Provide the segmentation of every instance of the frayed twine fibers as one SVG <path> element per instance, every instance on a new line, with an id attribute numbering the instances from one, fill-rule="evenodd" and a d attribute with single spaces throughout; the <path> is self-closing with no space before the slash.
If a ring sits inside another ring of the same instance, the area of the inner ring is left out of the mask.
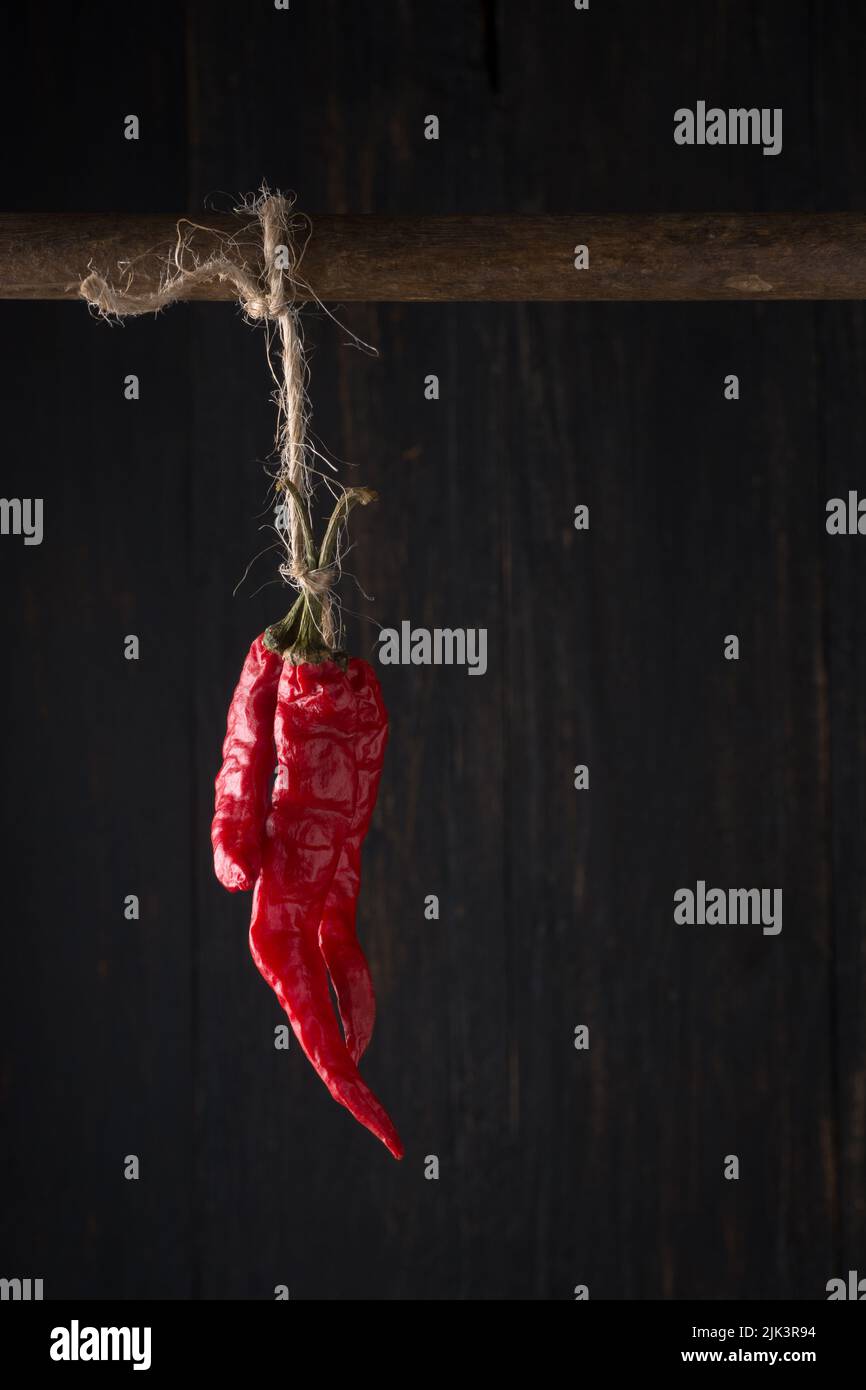
<path id="1" fill-rule="evenodd" d="M 161 311 L 197 285 L 218 279 L 234 286 L 247 321 L 264 321 L 268 325 L 267 361 L 275 382 L 274 398 L 277 409 L 275 448 L 279 459 L 275 487 L 284 499 L 287 524 L 279 529 L 286 553 L 279 572 L 284 581 L 316 598 L 324 646 L 334 647 L 339 624 L 334 615 L 334 601 L 330 591 L 340 570 L 339 545 L 330 564 L 322 568 L 309 567 L 306 548 L 307 519 L 302 510 L 308 508 L 311 489 L 310 447 L 307 438 L 309 411 L 306 387 L 307 371 L 298 311 L 298 291 L 313 301 L 316 296 L 300 277 L 299 267 L 311 230 L 309 219 L 293 212 L 294 200 L 265 189 L 235 211 L 254 214 L 260 224 L 262 240 L 262 270 L 259 276 L 250 273 L 242 257 L 237 256 L 237 238 L 221 238 L 221 252 L 199 260 L 189 245 L 196 230 L 209 230 L 185 218 L 178 223 L 177 241 L 157 290 L 135 293 L 133 267 L 126 266 L 124 284 L 119 288 L 93 268 L 78 288 L 81 295 L 103 318 L 116 319 Z M 272 353 L 273 328 L 279 343 L 278 354 Z"/>

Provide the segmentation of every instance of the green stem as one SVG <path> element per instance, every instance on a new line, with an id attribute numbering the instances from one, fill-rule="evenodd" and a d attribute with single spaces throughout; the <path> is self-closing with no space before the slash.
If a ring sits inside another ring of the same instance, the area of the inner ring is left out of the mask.
<path id="1" fill-rule="evenodd" d="M 328 524 L 319 554 L 318 567 L 324 569 L 330 566 L 334 560 L 339 529 L 355 505 L 366 505 L 377 500 L 378 494 L 370 488 L 351 488 L 345 490 L 335 506 Z"/>
<path id="2" fill-rule="evenodd" d="M 331 659 L 345 666 L 346 654 L 326 645 L 322 636 L 324 603 L 330 602 L 328 598 L 312 594 L 304 588 L 283 619 L 267 628 L 263 636 L 264 646 L 294 663 L 316 664 Z M 334 563 L 339 530 L 355 505 L 366 505 L 377 499 L 377 494 L 368 488 L 352 488 L 344 490 L 330 517 L 316 562 L 313 536 L 301 495 L 292 483 L 286 481 L 282 484 L 295 502 L 304 532 L 307 568 L 329 569 Z"/>
<path id="3" fill-rule="evenodd" d="M 304 600 L 302 594 L 297 599 L 283 619 L 269 626 L 263 635 L 263 642 L 266 648 L 280 654 L 293 646 L 297 638 L 301 615 L 301 611 Z"/>

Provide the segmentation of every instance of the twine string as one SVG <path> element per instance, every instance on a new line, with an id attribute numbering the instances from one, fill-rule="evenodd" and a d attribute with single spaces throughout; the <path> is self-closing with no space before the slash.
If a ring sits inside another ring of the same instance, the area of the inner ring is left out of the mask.
<path id="1" fill-rule="evenodd" d="M 311 493 L 310 452 L 307 437 L 309 413 L 306 385 L 306 366 L 296 293 L 303 286 L 298 274 L 309 231 L 308 219 L 301 219 L 307 234 L 300 243 L 294 234 L 292 203 L 282 195 L 265 189 L 252 205 L 238 211 L 253 211 L 259 220 L 262 240 L 262 271 L 258 277 L 250 273 L 243 260 L 232 259 L 231 251 L 237 249 L 237 238 L 223 238 L 223 250 L 200 261 L 194 257 L 189 241 L 196 230 L 208 230 L 185 218 L 179 223 L 177 241 L 167 269 L 156 290 L 135 291 L 133 267 L 127 266 L 123 285 L 115 285 L 93 268 L 79 286 L 79 294 L 102 316 L 113 319 L 159 312 L 199 285 L 217 280 L 233 285 L 247 320 L 265 322 L 268 330 L 267 357 L 275 385 L 274 396 L 277 412 L 275 446 L 278 459 L 275 487 L 284 505 L 287 524 L 278 528 L 287 550 L 279 572 L 284 581 L 314 601 L 310 606 L 325 648 L 335 647 L 336 628 L 331 590 L 340 568 L 337 550 L 326 565 L 319 564 L 310 541 L 309 504 Z M 271 348 L 274 328 L 279 344 L 276 366 Z"/>

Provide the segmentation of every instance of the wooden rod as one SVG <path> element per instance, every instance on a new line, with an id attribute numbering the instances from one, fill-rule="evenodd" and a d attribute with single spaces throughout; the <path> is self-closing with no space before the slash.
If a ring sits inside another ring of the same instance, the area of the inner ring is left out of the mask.
<path id="1" fill-rule="evenodd" d="M 313 232 L 303 263 L 304 276 L 322 301 L 561 301 L 856 300 L 866 298 L 866 213 L 740 213 L 401 217 L 367 215 L 313 216 Z M 134 264 L 134 289 L 153 290 L 176 241 L 176 215 L 100 214 L 0 214 L 0 299 L 76 299 L 78 286 L 90 267 L 118 280 L 126 263 Z M 193 247 L 200 257 L 217 248 L 219 236 L 242 231 L 240 253 L 250 268 L 257 269 L 259 250 L 255 226 L 224 214 L 195 217 L 210 230 L 194 232 Z M 232 288 L 217 282 L 195 288 L 188 297 L 203 300 L 231 300 Z M 588 246 L 589 269 L 575 269 L 575 247 Z"/>

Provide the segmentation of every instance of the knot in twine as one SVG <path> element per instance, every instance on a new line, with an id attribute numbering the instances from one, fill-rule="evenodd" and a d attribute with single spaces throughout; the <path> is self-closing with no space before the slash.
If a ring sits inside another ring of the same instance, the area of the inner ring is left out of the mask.
<path id="1" fill-rule="evenodd" d="M 259 198 L 238 211 L 253 211 L 259 221 L 262 239 L 262 270 L 258 276 L 250 273 L 242 257 L 233 260 L 230 253 L 237 250 L 237 238 L 223 238 L 223 252 L 198 261 L 189 245 L 194 230 L 206 230 L 187 220 L 178 224 L 178 238 L 166 272 L 157 289 L 140 295 L 132 291 L 133 271 L 128 266 L 125 284 L 118 289 L 97 271 L 91 271 L 78 287 L 80 295 L 103 316 L 117 318 L 159 312 L 196 285 L 216 280 L 233 284 L 247 321 L 275 324 L 279 341 L 278 367 L 274 365 L 269 331 L 267 348 L 268 362 L 275 384 L 274 399 L 277 409 L 275 445 L 279 460 L 275 486 L 287 499 L 288 525 L 279 528 L 287 554 L 278 571 L 285 582 L 316 600 L 317 622 L 325 647 L 336 645 L 331 591 L 340 561 L 321 567 L 310 564 L 306 545 L 309 529 L 306 515 L 311 489 L 307 439 L 308 409 L 306 390 L 306 369 L 295 293 L 297 288 L 309 289 L 297 277 L 307 238 L 297 248 L 290 215 L 293 201 L 264 189 Z M 307 218 L 302 222 L 310 234 Z"/>
<path id="2" fill-rule="evenodd" d="M 274 300 L 271 296 L 263 297 L 255 295 L 246 298 L 241 297 L 241 303 L 246 317 L 251 320 L 276 319 L 291 308 L 290 304 L 280 295 Z"/>
<path id="3" fill-rule="evenodd" d="M 304 590 L 318 599 L 322 599 L 328 596 L 336 578 L 336 565 L 334 564 L 325 567 L 309 568 L 292 563 L 290 566 L 285 564 L 280 567 L 280 572 L 283 578 L 300 590 Z"/>

